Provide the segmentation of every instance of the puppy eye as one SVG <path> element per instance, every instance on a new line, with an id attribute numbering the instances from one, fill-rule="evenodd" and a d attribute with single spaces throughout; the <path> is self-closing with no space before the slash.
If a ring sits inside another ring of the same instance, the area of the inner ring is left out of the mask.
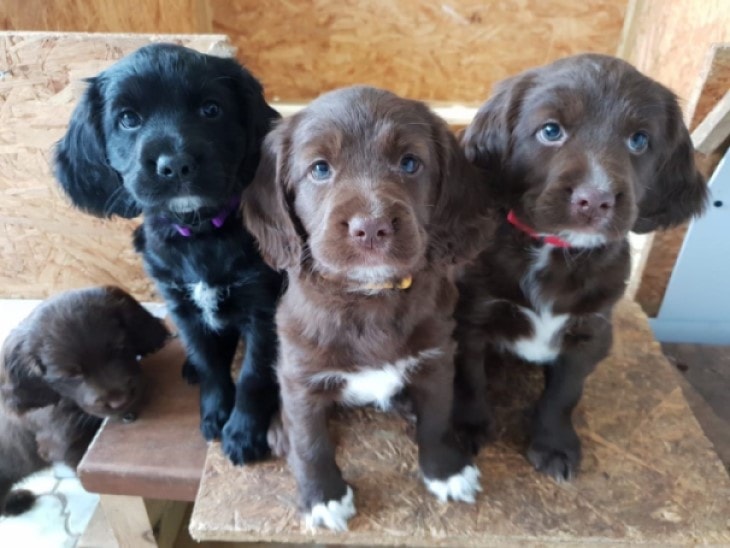
<path id="1" fill-rule="evenodd" d="M 331 168 L 327 162 L 321 160 L 316 162 L 311 166 L 310 173 L 313 179 L 320 181 L 327 179 L 331 176 Z"/>
<path id="2" fill-rule="evenodd" d="M 407 154 L 402 157 L 400 164 L 400 169 L 405 173 L 409 175 L 415 174 L 420 168 L 422 164 L 420 160 L 415 156 L 411 154 Z"/>
<path id="3" fill-rule="evenodd" d="M 214 101 L 207 101 L 201 106 L 200 111 L 203 116 L 207 118 L 212 119 L 219 117 L 222 112 L 220 105 Z"/>
<path id="4" fill-rule="evenodd" d="M 561 144 L 565 139 L 565 133 L 562 127 L 557 122 L 548 122 L 541 127 L 537 135 L 539 141 L 547 145 L 552 145 Z"/>
<path id="5" fill-rule="evenodd" d="M 631 152 L 636 154 L 640 154 L 644 152 L 648 147 L 649 143 L 649 136 L 644 131 L 640 131 L 633 134 L 629 137 L 627 141 L 627 145 Z"/>
<path id="6" fill-rule="evenodd" d="M 136 129 L 141 126 L 142 120 L 140 116 L 135 112 L 131 110 L 123 110 L 119 116 L 119 123 L 123 128 L 131 130 Z"/>

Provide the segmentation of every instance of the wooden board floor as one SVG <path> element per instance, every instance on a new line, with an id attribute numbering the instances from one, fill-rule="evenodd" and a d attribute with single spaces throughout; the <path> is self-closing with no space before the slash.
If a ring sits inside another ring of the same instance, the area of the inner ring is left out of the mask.
<path id="1" fill-rule="evenodd" d="M 682 388 L 691 408 L 707 436 L 714 445 L 727 470 L 730 471 L 730 346 L 722 346 L 691 344 L 663 343 L 662 349 L 676 369 Z"/>
<path id="2" fill-rule="evenodd" d="M 495 379 L 494 386 L 511 388 L 495 394 L 498 440 L 480 454 L 478 463 L 482 471 L 484 490 L 475 506 L 460 504 L 440 505 L 422 487 L 407 423 L 398 417 L 365 410 L 349 411 L 333 422 L 332 429 L 339 442 L 338 460 L 348 481 L 354 486 L 358 515 L 350 522 L 350 533 L 307 532 L 300 522 L 293 479 L 284 462 L 274 461 L 244 468 L 230 466 L 216 445 L 211 446 L 190 525 L 192 536 L 200 540 L 311 542 L 370 545 L 396 544 L 407 545 L 509 546 L 592 545 L 645 543 L 655 545 L 707 543 L 730 544 L 727 516 L 730 512 L 730 478 L 695 418 L 679 386 L 677 375 L 652 337 L 646 317 L 636 303 L 622 302 L 617 309 L 614 352 L 588 381 L 583 402 L 576 411 L 576 423 L 584 444 L 584 470 L 575 482 L 560 485 L 534 472 L 522 455 L 525 442 L 523 426 L 527 400 L 513 396 L 537 393 L 540 372 L 535 369 L 510 369 L 504 378 Z"/>

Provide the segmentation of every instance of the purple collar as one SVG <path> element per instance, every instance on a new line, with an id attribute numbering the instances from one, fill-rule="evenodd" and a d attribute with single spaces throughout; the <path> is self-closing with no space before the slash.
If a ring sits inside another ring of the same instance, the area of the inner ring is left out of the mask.
<path id="1" fill-rule="evenodd" d="M 224 207 L 220 209 L 216 216 L 208 220 L 216 230 L 222 227 L 227 219 L 240 205 L 240 197 L 233 197 Z M 178 234 L 184 237 L 190 237 L 194 234 L 190 225 L 183 225 L 173 222 L 171 222 L 172 227 L 176 230 Z M 165 217 L 162 218 L 169 221 L 169 219 Z M 203 223 L 208 221 L 203 221 Z"/>

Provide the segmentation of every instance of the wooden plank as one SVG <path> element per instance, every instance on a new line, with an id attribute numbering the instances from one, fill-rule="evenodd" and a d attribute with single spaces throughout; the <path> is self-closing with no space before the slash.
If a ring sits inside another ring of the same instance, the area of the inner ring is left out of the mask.
<path id="1" fill-rule="evenodd" d="M 199 430 L 198 387 L 187 385 L 180 375 L 184 354 L 181 344 L 176 340 L 159 352 L 143 360 L 143 371 L 147 380 L 146 401 L 137 420 L 130 424 L 106 421 L 79 465 L 78 474 L 83 485 L 89 491 L 110 494 L 143 496 L 144 498 L 192 501 L 197 491 L 205 459 L 206 445 Z"/>
<path id="2" fill-rule="evenodd" d="M 692 133 L 692 140 L 695 147 L 699 152 L 706 154 L 711 154 L 720 149 L 723 144 L 727 142 L 730 135 L 730 92 L 729 90 Z"/>
<path id="3" fill-rule="evenodd" d="M 143 499 L 139 497 L 112 495 L 102 495 L 99 500 L 107 520 L 120 548 L 158 548 Z"/>
<path id="4" fill-rule="evenodd" d="M 730 3 L 725 0 L 676 0 L 669 2 L 662 0 L 638 0 L 631 18 L 624 24 L 633 31 L 624 35 L 627 40 L 634 39 L 633 43 L 623 43 L 620 50 L 627 53 L 627 59 L 648 75 L 665 84 L 677 94 L 685 106 L 685 119 L 688 123 L 694 119 L 694 111 L 698 102 L 693 100 L 699 83 L 704 80 L 709 50 L 716 44 L 730 41 Z M 715 99 L 719 99 L 727 88 Z"/>
<path id="5" fill-rule="evenodd" d="M 65 131 L 72 109 L 84 88 L 82 79 L 94 75 L 127 53 L 154 41 L 173 41 L 203 51 L 231 55 L 232 51 L 224 36 L 207 35 L 187 36 L 20 33 L 0 32 L 0 259 L 0 297 L 25 298 L 44 298 L 58 291 L 95 284 L 115 284 L 124 287 L 142 301 L 155 298 L 152 283 L 143 272 L 139 258 L 133 250 L 130 241 L 132 228 L 140 221 L 102 221 L 73 209 L 59 191 L 50 171 L 53 146 Z"/>
<path id="6" fill-rule="evenodd" d="M 718 43 L 711 46 L 707 52 L 703 69 L 693 92 L 690 96 L 688 109 L 693 113 L 689 128 L 693 129 L 697 127 L 730 89 L 730 43 Z M 730 40 L 730 36 L 726 36 L 725 41 Z"/>
<path id="7" fill-rule="evenodd" d="M 288 102 L 305 102 L 332 88 L 359 83 L 388 88 L 399 94 L 422 100 L 477 104 L 485 101 L 494 82 L 534 65 L 547 63 L 559 57 L 584 51 L 614 53 L 619 41 L 627 0 L 525 0 L 518 2 L 480 2 L 473 0 L 452 0 L 446 3 L 436 0 L 371 0 L 315 0 L 271 3 L 254 0 L 210 0 L 214 31 L 229 34 L 238 49 L 238 56 L 263 82 L 271 99 Z"/>
<path id="8" fill-rule="evenodd" d="M 98 505 L 88 524 L 86 529 L 77 542 L 76 548 L 119 548 L 119 544 L 113 532 L 102 507 Z"/>
<path id="9" fill-rule="evenodd" d="M 730 478 L 688 407 L 672 369 L 651 334 L 645 315 L 636 304 L 625 300 L 617 307 L 614 352 L 588 380 L 583 400 L 576 413 L 576 424 L 585 446 L 582 472 L 574 483 L 558 484 L 534 471 L 522 454 L 525 446 L 524 423 L 526 399 L 534 396 L 542 384 L 540 368 L 511 364 L 491 379 L 498 440 L 479 454 L 484 490 L 475 506 L 463 504 L 440 505 L 423 487 L 418 470 L 415 446 L 408 436 L 409 426 L 397 416 L 357 409 L 343 414 L 331 425 L 339 446 L 338 459 L 346 479 L 353 484 L 358 512 L 347 535 L 323 531 L 308 533 L 300 521 L 293 478 L 284 461 L 273 461 L 245 467 L 231 467 L 216 444 L 211 446 L 190 526 L 193 537 L 202 540 L 309 542 L 374 545 L 539 546 L 638 544 L 661 546 L 676 544 L 730 544 L 727 517 L 730 513 Z"/>
<path id="10" fill-rule="evenodd" d="M 66 31 L 127 32 L 171 34 L 210 32 L 210 20 L 206 8 L 207 0 L 172 0 L 136 1 L 124 0 L 99 2 L 98 0 L 66 0 L 62 2 L 49 2 L 45 0 L 2 0 L 2 28 L 22 30 Z"/>

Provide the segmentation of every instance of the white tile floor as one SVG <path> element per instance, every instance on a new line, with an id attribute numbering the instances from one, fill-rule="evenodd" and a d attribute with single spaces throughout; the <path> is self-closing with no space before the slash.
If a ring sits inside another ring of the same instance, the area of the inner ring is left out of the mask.
<path id="1" fill-rule="evenodd" d="M 99 501 L 98 495 L 86 492 L 72 470 L 62 464 L 39 472 L 16 485 L 36 493 L 38 498 L 33 508 L 20 516 L 11 516 L 0 517 L 0 546 L 7 548 L 73 548 L 86 527 Z"/>

